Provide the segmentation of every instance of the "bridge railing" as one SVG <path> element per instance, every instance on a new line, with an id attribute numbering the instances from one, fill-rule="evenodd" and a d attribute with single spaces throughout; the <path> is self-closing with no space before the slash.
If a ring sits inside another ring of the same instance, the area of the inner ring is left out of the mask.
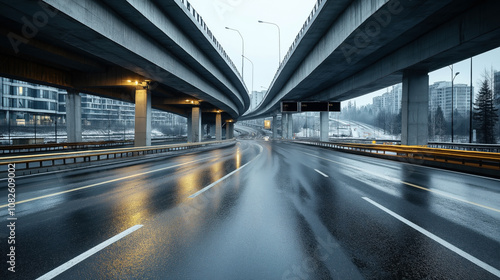
<path id="1" fill-rule="evenodd" d="M 23 156 L 2 157 L 0 160 L 0 172 L 6 170 L 8 164 L 16 164 L 16 172 L 20 170 L 21 174 L 37 173 L 60 167 L 63 168 L 68 165 L 75 165 L 82 164 L 89 165 L 90 163 L 104 160 L 119 159 L 151 154 L 156 154 L 190 149 L 208 146 L 224 144 L 235 143 L 234 139 L 229 140 L 213 141 L 196 143 L 161 145 L 150 147 L 135 147 L 101 150 L 96 150 L 73 152 L 31 155 Z M 29 170 L 35 170 L 32 172 Z"/>
<path id="2" fill-rule="evenodd" d="M 316 3 L 311 12 L 296 36 L 294 41 L 293 42 L 281 63 L 275 75 L 275 77 L 277 76 L 279 72 L 283 67 L 291 56 L 293 52 L 308 29 L 308 28 L 313 21 L 314 18 L 321 4 L 327 0 L 317 0 Z"/>
<path id="3" fill-rule="evenodd" d="M 201 26 L 202 30 L 204 30 L 204 35 L 207 37 L 208 41 L 212 43 L 214 47 L 218 50 L 222 57 L 224 57 L 226 61 L 237 74 L 242 77 L 235 65 L 220 43 L 215 37 L 210 29 L 204 21 L 201 15 L 196 11 L 188 0 L 179 0 L 187 10 L 192 17 L 193 20 Z"/>

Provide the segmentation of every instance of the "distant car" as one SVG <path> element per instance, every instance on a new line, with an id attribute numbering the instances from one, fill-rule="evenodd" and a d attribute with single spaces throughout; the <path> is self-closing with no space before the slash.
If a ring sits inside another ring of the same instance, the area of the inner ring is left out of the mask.
<path id="1" fill-rule="evenodd" d="M 269 136 L 265 136 L 263 137 L 264 141 L 269 141 L 270 137 Z"/>

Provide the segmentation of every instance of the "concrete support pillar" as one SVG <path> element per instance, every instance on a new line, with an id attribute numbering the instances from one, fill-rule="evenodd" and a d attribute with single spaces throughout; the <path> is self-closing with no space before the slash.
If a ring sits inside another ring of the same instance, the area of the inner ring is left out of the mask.
<path id="1" fill-rule="evenodd" d="M 67 90 L 66 107 L 66 114 L 67 136 L 67 142 L 82 142 L 82 130 L 81 107 L 81 97 L 77 91 Z"/>
<path id="2" fill-rule="evenodd" d="M 285 135 L 284 132 L 285 134 L 285 114 L 281 113 L 280 129 L 281 129 L 280 133 L 277 136 L 282 139 L 283 139 Z"/>
<path id="3" fill-rule="evenodd" d="M 272 139 L 276 139 L 278 138 L 277 133 L 277 115 L 273 115 L 272 124 Z"/>
<path id="4" fill-rule="evenodd" d="M 327 142 L 329 139 L 329 112 L 320 112 L 320 141 L 325 142 Z"/>
<path id="5" fill-rule="evenodd" d="M 293 116 L 290 112 L 288 115 L 287 126 L 287 139 L 293 139 Z"/>
<path id="6" fill-rule="evenodd" d="M 201 142 L 202 138 L 202 117 L 200 107 L 194 107 L 192 108 L 191 117 L 191 133 L 192 137 L 191 142 L 195 143 L 197 142 Z"/>
<path id="7" fill-rule="evenodd" d="M 187 142 L 190 143 L 192 142 L 192 120 L 191 116 L 188 116 L 187 119 Z"/>
<path id="8" fill-rule="evenodd" d="M 234 123 L 230 122 L 227 122 L 226 125 L 226 140 L 230 140 L 230 139 L 234 138 Z"/>
<path id="9" fill-rule="evenodd" d="M 288 115 L 289 114 L 286 113 L 282 114 L 282 119 L 281 123 L 282 131 L 282 139 L 287 139 L 288 133 L 287 134 L 288 128 Z"/>
<path id="10" fill-rule="evenodd" d="M 429 95 L 428 91 L 429 87 L 429 79 L 427 71 L 422 71 L 406 70 L 403 74 L 402 108 L 402 122 L 401 145 L 428 145 L 428 111 Z"/>
<path id="11" fill-rule="evenodd" d="M 216 116 L 215 133 L 215 139 L 218 141 L 222 140 L 222 122 L 221 113 L 217 113 Z"/>
<path id="12" fill-rule="evenodd" d="M 151 114 L 151 96 L 150 92 L 146 89 L 138 88 L 135 93 L 135 136 L 134 141 L 136 147 L 147 146 L 151 146 L 151 121 L 152 123 Z"/>

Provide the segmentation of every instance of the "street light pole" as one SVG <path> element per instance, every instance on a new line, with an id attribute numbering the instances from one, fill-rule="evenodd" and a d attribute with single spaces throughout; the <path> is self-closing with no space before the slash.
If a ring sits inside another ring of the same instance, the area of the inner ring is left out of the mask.
<path id="1" fill-rule="evenodd" d="M 57 115 L 59 108 L 58 99 L 59 101 L 59 91 L 56 95 L 56 100 L 55 117 L 55 141 L 56 145 L 58 143 L 57 138 L 58 137 L 57 132 L 57 125 L 58 115 Z"/>
<path id="2" fill-rule="evenodd" d="M 449 66 L 451 70 L 451 99 L 452 106 L 451 111 L 451 141 L 453 144 L 454 140 L 454 80 L 459 73 L 460 75 L 460 72 L 456 72 L 454 75 L 453 69 L 453 65 L 452 65 L 450 66 Z"/>
<path id="3" fill-rule="evenodd" d="M 280 66 L 281 62 L 281 43 L 280 28 L 277 24 L 270 22 L 268 22 L 260 20 L 258 22 L 260 23 L 273 25 L 277 27 L 278 31 L 278 54 L 279 52 L 278 59 L 278 67 Z"/>
<path id="4" fill-rule="evenodd" d="M 252 61 L 248 58 L 244 56 L 243 57 L 243 58 L 248 60 L 251 64 L 252 68 L 252 80 L 251 91 L 253 95 L 254 85 L 254 65 Z"/>
<path id="5" fill-rule="evenodd" d="M 34 139 L 36 145 L 37 143 L 37 116 L 35 112 L 34 117 Z"/>
<path id="6" fill-rule="evenodd" d="M 472 56 L 471 58 L 471 62 L 470 81 L 470 108 L 469 132 L 469 143 L 472 143 L 473 135 L 473 95 L 472 76 Z"/>
<path id="7" fill-rule="evenodd" d="M 234 31 L 238 33 L 241 38 L 242 42 L 242 72 L 241 74 L 243 80 L 244 78 L 244 41 L 243 37 L 240 32 L 239 30 L 227 27 L 225 27 L 226 29 Z"/>

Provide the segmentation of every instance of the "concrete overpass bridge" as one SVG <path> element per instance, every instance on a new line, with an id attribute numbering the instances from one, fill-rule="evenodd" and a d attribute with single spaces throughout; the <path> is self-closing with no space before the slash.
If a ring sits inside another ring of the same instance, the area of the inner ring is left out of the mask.
<path id="1" fill-rule="evenodd" d="M 398 83 L 403 83 L 402 111 L 402 143 L 412 145 L 426 145 L 428 140 L 427 124 L 428 104 L 428 73 L 456 62 L 500 46 L 500 22 L 497 15 L 500 10 L 500 2 L 492 0 L 478 1 L 457 0 L 429 1 L 396 0 L 354 1 L 343 0 L 335 1 L 319 0 L 284 59 L 259 107 L 253 111 L 246 114 L 241 119 L 250 119 L 271 116 L 280 113 L 280 101 L 320 100 L 325 101 L 342 101 L 357 97 Z M 286 137 L 291 137 L 291 114 L 284 114 L 283 118 Z M 322 139 L 327 139 L 328 121 L 327 113 L 322 113 Z"/>
<path id="2" fill-rule="evenodd" d="M 0 279 L 375 279 L 500 279 L 500 154 L 384 145 L 337 144 L 312 141 L 270 141 L 265 137 L 258 139 L 75 151 L 42 151 L 32 147 L 0 149 L 0 169 L 4 186 L 0 190 L 1 250 Z M 128 0 L 118 1 L 74 0 L 16 1 L 0 0 L 0 75 L 67 88 L 72 103 L 71 113 L 78 111 L 78 91 L 137 102 L 136 139 L 147 142 L 148 109 L 154 107 L 191 117 L 192 135 L 199 131 L 200 115 L 216 117 L 220 133 L 221 120 L 254 118 L 277 114 L 280 100 L 343 100 L 403 80 L 406 137 L 420 137 L 427 129 L 421 118 L 427 116 L 427 71 L 498 45 L 498 1 L 421 1 L 341 0 L 320 1 L 282 65 L 258 111 L 241 116 L 250 103 L 239 74 L 200 22 L 195 12 L 180 0 Z M 74 124 L 78 124 L 77 114 L 72 114 Z"/>
<path id="3" fill-rule="evenodd" d="M 249 98 L 246 87 L 240 74 L 202 18 L 186 0 L 140 0 L 118 1 L 96 0 L 52 0 L 34 1 L 26 0 L 16 1 L 2 0 L 0 12 L 0 55 L 1 59 L 0 74 L 6 77 L 63 88 L 68 91 L 67 112 L 69 141 L 81 141 L 80 92 L 93 94 L 136 103 L 136 146 L 150 145 L 151 107 L 188 117 L 190 142 L 201 141 L 201 122 L 216 124 L 216 137 L 220 139 L 222 135 L 222 123 L 227 122 L 226 133 L 230 136 L 233 128 L 232 123 L 249 108 Z"/>

